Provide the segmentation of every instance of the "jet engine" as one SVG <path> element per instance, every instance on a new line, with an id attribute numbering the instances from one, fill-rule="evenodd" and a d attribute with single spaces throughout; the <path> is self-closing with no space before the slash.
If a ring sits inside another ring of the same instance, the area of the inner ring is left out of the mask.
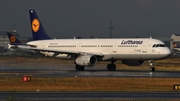
<path id="1" fill-rule="evenodd" d="M 90 55 L 81 55 L 83 56 L 79 56 L 75 59 L 75 63 L 78 65 L 83 66 L 92 66 L 96 64 L 97 62 L 97 60 L 96 56 Z"/>
<path id="2" fill-rule="evenodd" d="M 138 66 L 142 65 L 144 61 L 131 60 L 122 60 L 122 63 L 127 65 L 130 66 Z"/>

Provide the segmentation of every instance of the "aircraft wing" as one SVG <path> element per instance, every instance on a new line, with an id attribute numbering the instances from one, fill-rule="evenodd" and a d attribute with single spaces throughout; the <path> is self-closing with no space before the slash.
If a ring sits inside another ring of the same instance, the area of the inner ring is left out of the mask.
<path id="1" fill-rule="evenodd" d="M 33 50 L 38 51 L 48 52 L 52 52 L 62 54 L 87 54 L 99 56 L 103 56 L 103 54 L 102 53 L 94 52 L 83 52 L 71 50 L 62 50 L 58 49 L 57 51 L 57 49 L 53 49 L 41 48 L 32 47 L 24 46 L 19 45 L 18 48 L 25 49 Z"/>

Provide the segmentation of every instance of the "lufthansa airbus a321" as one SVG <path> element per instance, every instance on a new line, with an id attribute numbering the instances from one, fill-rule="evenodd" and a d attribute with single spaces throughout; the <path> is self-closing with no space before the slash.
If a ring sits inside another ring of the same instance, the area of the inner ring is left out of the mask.
<path id="1" fill-rule="evenodd" d="M 131 38 L 103 39 L 52 39 L 46 34 L 36 13 L 34 9 L 29 11 L 33 37 L 34 41 L 31 41 L 27 43 L 27 47 L 21 47 L 20 45 L 17 47 L 38 51 L 47 56 L 60 57 L 62 57 L 68 59 L 74 59 L 75 66 L 76 70 L 80 71 L 84 70 L 86 66 L 91 66 L 95 65 L 99 61 L 110 61 L 110 64 L 107 65 L 107 70 L 113 71 L 116 70 L 116 66 L 114 63 L 118 60 L 122 61 L 122 63 L 131 66 L 138 66 L 143 64 L 143 62 L 149 60 L 150 64 L 150 71 L 155 71 L 154 63 L 156 59 L 157 60 L 164 59 L 170 56 L 171 52 L 169 48 L 164 45 L 166 44 L 157 39 L 147 38 Z"/>

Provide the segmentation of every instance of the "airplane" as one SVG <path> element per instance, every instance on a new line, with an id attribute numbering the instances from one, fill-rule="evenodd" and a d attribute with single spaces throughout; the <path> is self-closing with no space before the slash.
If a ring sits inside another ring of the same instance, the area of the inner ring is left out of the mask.
<path id="1" fill-rule="evenodd" d="M 180 42 L 173 42 L 173 47 L 174 45 L 173 50 L 177 51 L 180 51 Z"/>
<path id="2" fill-rule="evenodd" d="M 59 55 L 64 55 L 69 59 L 73 59 L 75 64 L 75 69 L 78 71 L 82 71 L 86 68 L 84 67 L 94 66 L 99 61 L 110 61 L 110 64 L 107 65 L 107 70 L 112 71 L 116 70 L 116 66 L 114 63 L 119 60 L 121 60 L 123 64 L 124 64 L 131 66 L 139 66 L 143 64 L 143 62 L 149 60 L 150 67 L 150 71 L 155 71 L 155 67 L 154 66 L 155 60 L 165 59 L 171 55 L 171 51 L 167 46 L 166 48 L 165 43 L 157 39 L 147 38 L 114 38 L 108 39 L 110 38 L 104 39 L 51 39 L 44 34 L 47 34 L 42 31 L 43 30 L 42 25 L 36 14 L 35 10 L 29 10 L 30 17 L 31 21 L 31 26 L 32 30 L 33 38 L 38 40 L 27 42 L 27 47 L 23 47 L 19 46 L 19 48 L 24 48 L 32 50 L 39 51 L 43 54 L 49 56 L 53 56 L 55 57 Z M 44 37 L 39 39 L 36 37 L 39 37 L 41 36 Z"/>
<path id="3" fill-rule="evenodd" d="M 7 32 L 7 35 L 9 39 L 10 44 L 9 42 L 8 45 L 8 49 L 15 50 L 17 49 L 17 45 L 25 45 L 27 44 L 23 44 L 20 40 L 17 39 L 15 35 L 14 36 L 11 32 Z"/>
<path id="4" fill-rule="evenodd" d="M 8 37 L 11 45 L 22 45 L 23 43 L 19 40 L 17 39 L 15 35 L 14 36 L 11 32 L 7 32 Z"/>
<path id="5" fill-rule="evenodd" d="M 15 51 L 26 51 L 28 53 L 37 53 L 33 50 L 26 49 L 20 48 L 17 47 L 20 45 L 22 46 L 20 47 L 27 47 L 27 44 L 26 43 L 22 43 L 17 37 L 10 32 L 7 32 L 7 33 L 10 43 L 8 43 L 8 49 Z"/>

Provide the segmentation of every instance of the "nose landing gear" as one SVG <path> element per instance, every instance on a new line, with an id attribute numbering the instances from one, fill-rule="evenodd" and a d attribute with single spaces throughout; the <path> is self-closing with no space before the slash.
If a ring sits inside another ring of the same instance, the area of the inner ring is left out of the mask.
<path id="1" fill-rule="evenodd" d="M 155 65 L 155 60 L 149 60 L 149 64 L 150 66 L 149 70 L 153 72 L 155 71 L 154 63 Z"/>

